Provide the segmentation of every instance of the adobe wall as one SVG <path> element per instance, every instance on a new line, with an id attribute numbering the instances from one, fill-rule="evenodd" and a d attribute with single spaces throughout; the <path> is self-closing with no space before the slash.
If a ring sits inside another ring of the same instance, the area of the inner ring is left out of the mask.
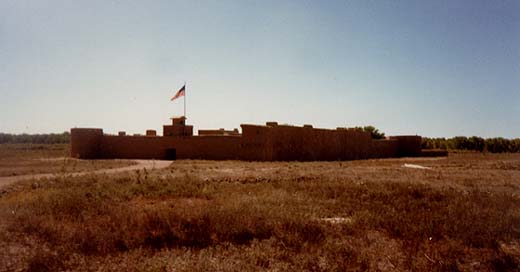
<path id="1" fill-rule="evenodd" d="M 241 153 L 243 158 L 249 160 L 271 160 L 288 161 L 297 160 L 302 161 L 325 160 L 337 160 L 360 159 L 369 157 L 370 146 L 371 140 L 370 133 L 354 130 L 341 130 L 315 129 L 309 126 L 305 127 L 299 127 L 273 124 L 269 126 L 251 125 L 242 125 L 242 148 Z"/>
<path id="2" fill-rule="evenodd" d="M 398 155 L 399 151 L 399 141 L 395 139 L 382 139 L 380 140 L 372 140 L 371 144 L 370 153 L 370 158 L 388 158 L 395 157 Z"/>
<path id="3" fill-rule="evenodd" d="M 309 128 L 305 128 L 286 126 L 279 126 L 272 128 L 273 156 L 273 160 L 286 160 L 284 161 L 299 160 L 305 161 L 318 159 L 325 160 L 332 160 L 339 159 L 340 147 L 340 138 L 335 135 L 324 130 L 320 130 Z M 327 141 L 322 141 L 326 134 L 329 134 Z"/>
<path id="4" fill-rule="evenodd" d="M 244 160 L 270 161 L 273 160 L 273 145 L 272 140 L 271 131 L 270 127 L 258 125 L 241 124 L 242 132 L 240 147 L 240 157 Z"/>
<path id="5" fill-rule="evenodd" d="M 110 158 L 133 159 L 166 159 L 166 149 L 172 146 L 171 142 L 167 141 L 167 137 L 132 136 L 120 136 L 104 135 L 101 140 L 101 146 L 99 152 L 100 158 Z"/>
<path id="6" fill-rule="evenodd" d="M 342 160 L 367 158 L 370 147 L 370 133 L 352 130 L 341 130 L 315 129 L 311 127 L 276 126 L 271 128 L 272 131 L 270 135 L 273 147 L 273 160 L 299 160 L 303 161 L 324 160 Z"/>
<path id="7" fill-rule="evenodd" d="M 365 159 L 370 157 L 371 142 L 372 142 L 371 136 L 369 132 L 360 131 L 356 129 L 349 129 L 347 130 L 340 130 L 337 132 L 341 133 L 343 142 L 342 149 L 343 155 L 341 158 L 344 160 Z"/>
<path id="8" fill-rule="evenodd" d="M 94 128 L 72 128 L 70 136 L 71 138 L 71 157 L 75 158 L 94 159 L 99 157 L 99 151 L 101 142 L 103 135 L 103 130 Z"/>
<path id="9" fill-rule="evenodd" d="M 116 136 L 106 135 L 101 138 L 101 142 L 99 152 L 99 156 L 103 158 L 145 159 L 167 159 L 167 149 L 175 149 L 177 159 L 210 159 L 214 160 L 239 159 L 239 155 L 240 137 L 228 136 L 185 137 L 158 137 L 136 136 Z"/>
<path id="10" fill-rule="evenodd" d="M 177 140 L 174 145 L 177 151 L 177 158 L 182 159 L 198 159 L 221 160 L 226 160 L 241 159 L 240 154 L 240 149 L 241 137 L 233 136 L 203 136 L 205 137 L 192 136 Z"/>
<path id="11" fill-rule="evenodd" d="M 394 136 L 384 140 L 372 140 L 370 133 L 352 129 L 315 129 L 310 126 L 299 127 L 282 125 L 271 122 L 267 126 L 259 125 L 242 125 L 242 134 L 234 135 L 176 136 L 159 137 L 155 136 L 121 136 L 103 135 L 102 129 L 71 129 L 71 156 L 84 159 L 107 158 L 138 159 L 197 159 L 228 160 L 233 159 L 263 161 L 303 161 L 326 160 L 347 160 L 373 158 L 383 158 L 403 156 L 421 156 L 421 136 Z"/>
<path id="12" fill-rule="evenodd" d="M 422 139 L 421 136 L 416 136 L 406 135 L 404 136 L 392 136 L 388 138 L 391 140 L 397 140 L 398 142 L 398 150 L 396 156 L 401 157 L 416 157 L 421 155 L 421 143 Z"/>
<path id="13" fill-rule="evenodd" d="M 163 136 L 192 136 L 193 134 L 193 126 L 189 126 L 171 125 L 164 125 L 163 128 Z"/>

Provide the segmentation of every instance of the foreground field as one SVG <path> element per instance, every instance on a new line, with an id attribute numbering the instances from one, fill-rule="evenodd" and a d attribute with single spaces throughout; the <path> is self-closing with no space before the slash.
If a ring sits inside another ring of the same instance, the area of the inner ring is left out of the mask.
<path id="1" fill-rule="evenodd" d="M 9 187 L 0 197 L 0 270 L 56 271 L 61 270 L 96 271 L 248 271 L 261 270 L 284 271 L 290 270 L 327 271 L 335 270 L 414 271 L 517 271 L 520 263 L 520 155 L 453 154 L 446 159 L 396 159 L 341 162 L 299 162 L 175 161 L 168 169 L 130 172 L 113 175 L 89 175 L 81 177 L 58 177 L 40 181 L 36 184 L 32 181 L 20 182 Z M 403 164 L 417 164 L 430 169 L 406 169 Z"/>

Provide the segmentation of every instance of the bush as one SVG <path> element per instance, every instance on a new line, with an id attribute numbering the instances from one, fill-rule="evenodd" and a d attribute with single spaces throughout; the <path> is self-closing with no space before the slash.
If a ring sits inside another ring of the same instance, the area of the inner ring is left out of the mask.
<path id="1" fill-rule="evenodd" d="M 369 125 L 370 126 L 359 127 L 355 127 L 355 129 L 357 129 L 361 131 L 368 132 L 371 134 L 372 139 L 384 139 L 385 137 L 385 133 L 381 132 L 373 126 Z"/>

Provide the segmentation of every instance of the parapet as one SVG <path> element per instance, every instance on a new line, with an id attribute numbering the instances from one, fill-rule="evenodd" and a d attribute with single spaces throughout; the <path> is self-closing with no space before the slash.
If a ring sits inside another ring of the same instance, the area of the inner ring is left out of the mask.
<path id="1" fill-rule="evenodd" d="M 164 125 L 163 128 L 163 136 L 193 136 L 193 126 L 189 125 L 186 125 L 186 122 L 185 122 L 187 118 L 184 116 L 180 116 L 182 117 L 175 117 L 171 118 L 172 120 L 172 125 Z"/>
<path id="2" fill-rule="evenodd" d="M 240 134 L 237 128 L 236 128 L 232 130 L 226 130 L 223 128 L 221 128 L 217 130 L 205 129 L 207 130 L 198 130 L 198 135 L 201 136 L 239 136 Z"/>
<path id="3" fill-rule="evenodd" d="M 254 138 L 258 137 L 262 137 L 265 136 L 272 127 L 260 125 L 246 124 L 241 124 L 242 134 L 243 137 L 248 138 L 254 137 Z"/>
<path id="4" fill-rule="evenodd" d="M 181 116 L 179 117 L 173 117 L 171 118 L 172 122 L 172 125 L 182 125 L 184 126 L 186 122 L 186 118 L 187 119 L 185 116 Z"/>
<path id="5" fill-rule="evenodd" d="M 193 136 L 193 126 L 189 125 L 185 126 L 171 125 L 167 125 L 163 126 L 163 136 Z"/>

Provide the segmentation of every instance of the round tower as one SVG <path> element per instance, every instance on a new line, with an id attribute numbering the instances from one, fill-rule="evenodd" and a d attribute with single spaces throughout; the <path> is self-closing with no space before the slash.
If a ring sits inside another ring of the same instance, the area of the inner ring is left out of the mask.
<path id="1" fill-rule="evenodd" d="M 70 133 L 71 137 L 70 141 L 71 145 L 70 147 L 71 153 L 71 157 L 75 158 L 86 159 L 95 159 L 101 157 L 100 148 L 99 148 L 103 134 L 103 130 L 94 128 L 72 128 Z"/>

